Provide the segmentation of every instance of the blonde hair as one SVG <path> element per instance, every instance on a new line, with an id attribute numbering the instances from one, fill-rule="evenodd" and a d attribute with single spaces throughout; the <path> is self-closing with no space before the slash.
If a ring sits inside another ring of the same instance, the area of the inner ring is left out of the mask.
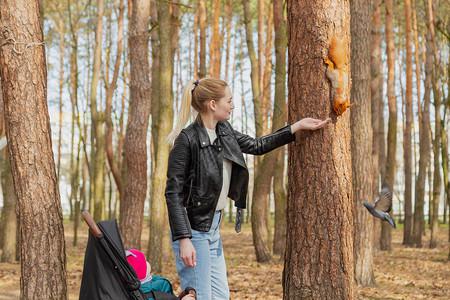
<path id="1" fill-rule="evenodd" d="M 171 146 L 173 145 L 175 140 L 183 129 L 189 119 L 191 111 L 191 106 L 196 112 L 200 113 L 206 110 L 206 103 L 211 100 L 215 100 L 217 101 L 225 96 L 225 88 L 228 86 L 226 82 L 220 79 L 214 78 L 204 78 L 198 81 L 194 80 L 189 80 L 182 90 L 182 99 L 175 126 L 167 137 L 167 143 Z"/>

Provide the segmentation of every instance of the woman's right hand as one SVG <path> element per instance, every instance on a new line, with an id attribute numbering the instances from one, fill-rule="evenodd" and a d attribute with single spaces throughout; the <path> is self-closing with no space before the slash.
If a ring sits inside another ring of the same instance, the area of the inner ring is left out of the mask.
<path id="1" fill-rule="evenodd" d="M 180 257 L 184 264 L 188 267 L 195 267 L 196 265 L 196 251 L 189 238 L 184 238 L 179 240 L 180 244 Z"/>

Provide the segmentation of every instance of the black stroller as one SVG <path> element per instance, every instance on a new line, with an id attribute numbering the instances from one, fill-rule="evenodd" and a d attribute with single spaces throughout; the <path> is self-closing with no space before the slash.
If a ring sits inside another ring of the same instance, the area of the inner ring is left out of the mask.
<path id="1" fill-rule="evenodd" d="M 89 237 L 86 249 L 79 299 L 100 300 L 108 299 L 115 300 L 129 299 L 132 300 L 146 300 L 150 298 L 157 300 L 176 300 L 180 299 L 190 292 L 195 295 L 195 290 L 189 287 L 184 290 L 178 297 L 166 293 L 155 291 L 145 294 L 139 289 L 140 282 L 133 268 L 128 262 L 126 258 L 125 251 L 118 228 L 117 220 L 107 220 L 96 223 L 87 211 L 83 210 L 82 213 L 83 218 L 90 228 Z"/>

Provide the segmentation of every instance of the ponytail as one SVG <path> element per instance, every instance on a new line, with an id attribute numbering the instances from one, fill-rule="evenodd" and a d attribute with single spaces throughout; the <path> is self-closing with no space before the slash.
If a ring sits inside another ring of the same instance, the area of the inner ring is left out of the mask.
<path id="1" fill-rule="evenodd" d="M 175 127 L 171 131 L 167 138 L 167 142 L 169 146 L 173 145 L 175 140 L 178 136 L 186 124 L 189 119 L 191 111 L 192 97 L 192 89 L 194 84 L 197 80 L 189 80 L 182 90 L 182 99 L 180 109 L 179 109 Z"/>
<path id="2" fill-rule="evenodd" d="M 175 126 L 167 138 L 167 144 L 172 147 L 176 139 L 186 124 L 189 119 L 191 111 L 191 105 L 197 113 L 205 111 L 206 103 L 213 99 L 221 99 L 224 95 L 225 87 L 227 87 L 227 83 L 221 79 L 211 78 L 204 78 L 199 81 L 195 80 L 189 80 L 182 90 L 182 95 L 181 106 L 179 110 Z M 197 118 L 199 118 L 198 114 Z"/>

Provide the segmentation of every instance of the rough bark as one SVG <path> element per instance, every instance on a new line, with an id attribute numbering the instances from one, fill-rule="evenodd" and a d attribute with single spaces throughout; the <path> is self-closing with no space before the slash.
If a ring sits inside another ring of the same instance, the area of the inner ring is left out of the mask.
<path id="1" fill-rule="evenodd" d="M 387 144 L 386 175 L 384 182 L 394 188 L 396 164 L 396 151 L 397 117 L 397 113 L 395 89 L 395 50 L 393 30 L 394 28 L 393 20 L 394 20 L 393 0 L 386 0 L 385 3 L 386 17 L 385 15 L 386 45 L 387 63 L 388 69 L 387 92 L 389 111 L 388 129 Z M 391 234 L 392 228 L 390 224 L 386 222 L 382 222 L 382 227 L 380 241 L 380 250 L 392 250 L 391 239 Z"/>
<path id="2" fill-rule="evenodd" d="M 406 58 L 406 98 L 405 100 L 406 104 L 405 108 L 406 120 L 403 145 L 404 153 L 405 194 L 404 199 L 404 210 L 405 214 L 404 223 L 404 228 L 403 245 L 410 245 L 411 241 L 412 225 L 412 151 L 411 147 L 412 139 L 411 133 L 413 120 L 412 95 L 412 46 L 411 35 L 412 31 L 411 18 L 412 20 L 411 11 L 411 0 L 405 0 L 404 4 L 405 14 Z"/>
<path id="3" fill-rule="evenodd" d="M 427 167 L 429 163 L 430 145 L 430 118 L 429 114 L 430 100 L 430 95 L 432 86 L 433 54 L 430 26 L 429 22 L 427 22 L 426 51 L 425 62 L 424 103 L 419 125 L 420 127 L 420 138 L 419 151 L 420 155 L 419 162 L 419 169 L 415 184 L 415 196 L 412 239 L 411 246 L 416 247 L 422 247 L 422 234 L 424 226 L 424 208 L 425 183 Z M 427 0 L 424 0 L 425 6 L 427 8 Z"/>
<path id="4" fill-rule="evenodd" d="M 156 272 L 161 272 L 162 268 L 163 242 L 167 230 L 165 198 L 164 195 L 169 149 L 165 140 L 172 128 L 173 108 L 173 96 L 171 86 L 171 80 L 173 73 L 173 49 L 171 34 L 172 30 L 171 25 L 171 18 L 169 3 L 163 2 L 157 2 L 158 11 L 159 27 L 159 60 L 160 64 L 159 75 L 159 123 L 158 138 L 154 146 L 156 151 L 155 172 L 152 177 L 151 190 L 150 225 L 151 230 L 149 237 L 148 257 L 152 266 L 152 270 Z"/>
<path id="5" fill-rule="evenodd" d="M 21 271 L 20 284 L 21 288 L 20 299 L 67 299 L 65 243 L 62 212 L 51 139 L 50 124 L 47 103 L 47 73 L 44 45 L 35 44 L 25 49 L 22 54 L 15 53 L 11 42 L 4 44 L 10 37 L 19 42 L 32 43 L 43 43 L 43 26 L 38 1 L 17 1 L 0 1 L 0 46 L 0 69 L 5 115 L 6 133 L 17 206 L 21 245 L 20 251 Z"/>
<path id="6" fill-rule="evenodd" d="M 320 131 L 302 132 L 297 138 L 297 142 L 289 145 L 288 195 L 287 206 L 287 241 L 283 279 L 284 299 L 352 299 L 354 270 L 353 263 L 353 219 L 352 178 L 350 148 L 350 118 L 348 112 L 339 117 L 332 111 L 330 84 L 325 75 L 326 69 L 323 58 L 327 56 L 331 37 L 341 36 L 348 47 L 342 51 L 349 60 L 350 28 L 350 10 L 348 1 L 332 1 L 328 0 L 319 3 L 308 1 L 288 2 L 287 10 L 289 29 L 288 33 L 289 67 L 288 77 L 289 97 L 289 123 L 305 117 L 325 118 L 331 116 L 334 122 Z M 346 66 L 350 70 L 347 59 Z"/>
<path id="7" fill-rule="evenodd" d="M 365 0 L 350 1 L 351 19 L 351 65 L 359 67 L 352 70 L 352 80 L 351 101 L 359 108 L 351 112 L 351 138 L 354 212 L 353 216 L 354 226 L 354 245 L 355 281 L 358 285 L 367 286 L 375 284 L 373 266 L 373 218 L 361 203 L 373 197 L 373 163 L 368 159 L 372 154 L 372 141 L 373 135 L 371 119 L 371 75 L 370 64 L 371 54 L 370 50 L 371 42 L 368 38 L 372 25 L 366 20 L 370 19 L 371 8 L 370 3 Z"/>
<path id="8" fill-rule="evenodd" d="M 140 249 L 144 206 L 147 189 L 147 153 L 146 140 L 149 121 L 151 88 L 149 76 L 150 71 L 148 50 L 149 36 L 149 30 L 150 2 L 145 0 L 134 0 L 130 26 L 129 39 L 130 63 L 130 98 L 128 122 L 126 128 L 124 155 L 124 162 L 126 165 L 126 170 L 124 196 L 121 202 L 122 203 L 120 228 L 125 248 Z"/>
<path id="9" fill-rule="evenodd" d="M 276 58 L 275 71 L 275 102 L 279 104 L 275 106 L 273 110 L 274 118 L 274 127 L 283 126 L 285 120 L 286 92 L 285 88 L 286 84 L 286 59 L 287 37 L 287 24 L 283 13 L 284 9 L 282 0 L 273 0 L 273 13 L 275 36 L 275 54 Z M 278 158 L 274 172 L 273 185 L 275 204 L 275 219 L 273 245 L 273 254 L 279 254 L 283 259 L 285 250 L 286 238 L 286 196 L 284 176 L 285 156 L 285 147 L 275 150 L 278 154 Z M 279 120 L 279 123 L 275 126 L 275 119 Z"/>

